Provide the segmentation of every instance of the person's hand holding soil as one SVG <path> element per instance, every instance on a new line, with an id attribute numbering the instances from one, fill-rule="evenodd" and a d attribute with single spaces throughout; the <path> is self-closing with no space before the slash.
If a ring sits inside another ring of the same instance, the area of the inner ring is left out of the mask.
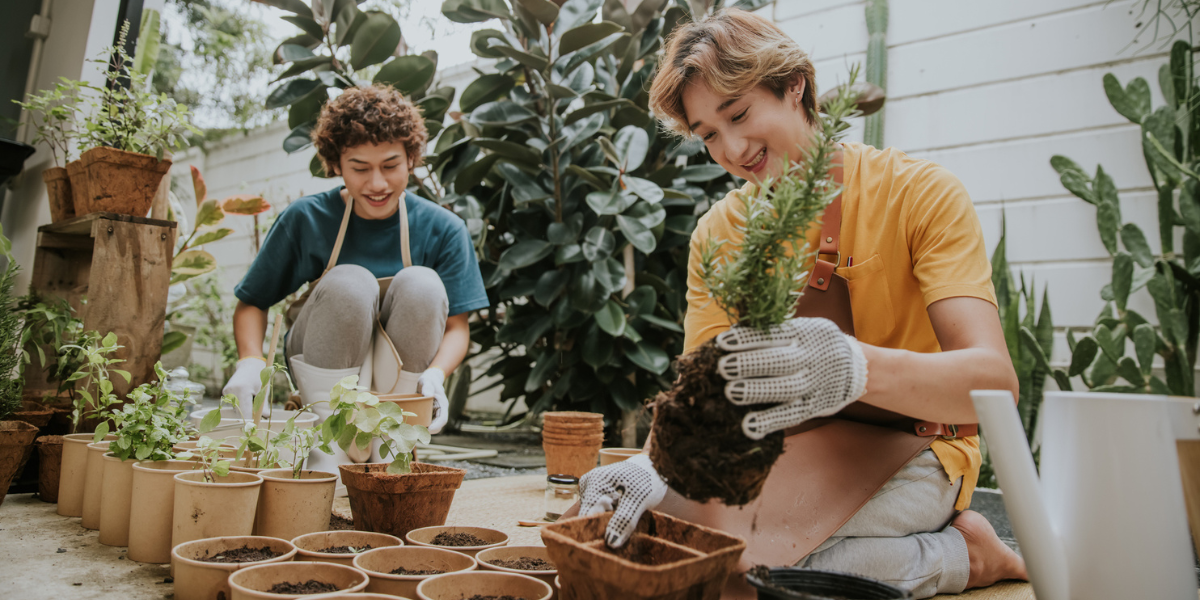
<path id="1" fill-rule="evenodd" d="M 623 547 L 633 533 L 639 520 L 646 510 L 655 508 L 663 500 L 668 486 L 652 465 L 649 456 L 642 454 L 621 462 L 594 469 L 583 475 L 580 484 L 581 503 L 579 514 L 585 516 L 611 511 L 615 511 L 607 526 L 605 539 L 608 546 L 615 549 Z"/>
<path id="2" fill-rule="evenodd" d="M 780 431 L 812 419 L 834 415 L 864 395 L 867 381 L 867 363 L 859 343 L 827 318 L 800 318 L 789 320 L 765 330 L 738 325 L 716 336 L 717 346 L 728 353 L 718 361 L 718 372 L 726 381 L 725 396 L 736 405 L 779 404 L 770 408 L 746 413 L 742 421 L 743 432 L 750 438 L 758 440 L 775 431 Z"/>

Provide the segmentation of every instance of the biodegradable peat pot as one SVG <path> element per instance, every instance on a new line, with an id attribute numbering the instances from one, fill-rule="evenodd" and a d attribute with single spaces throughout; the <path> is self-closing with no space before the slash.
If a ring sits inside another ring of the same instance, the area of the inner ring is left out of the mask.
<path id="1" fill-rule="evenodd" d="M 745 574 L 747 582 L 757 590 L 759 600 L 807 600 L 813 598 L 852 598 L 856 600 L 907 600 L 912 598 L 912 594 L 894 586 L 871 579 L 850 574 L 790 567 L 756 567 Z"/>
<path id="2" fill-rule="evenodd" d="M 36 444 L 39 455 L 38 497 L 43 501 L 53 503 L 58 502 L 62 453 L 64 444 L 62 436 L 43 436 L 36 438 Z"/>
<path id="3" fill-rule="evenodd" d="M 123 547 L 128 545 L 131 511 L 130 512 L 134 460 L 122 460 L 111 452 L 104 455 L 104 483 L 101 495 L 101 507 L 99 531 L 99 540 L 102 545 Z"/>
<path id="4" fill-rule="evenodd" d="M 163 176 L 169 171 L 172 161 L 168 159 L 160 161 L 154 156 L 124 151 L 106 147 L 97 147 L 84 152 L 80 158 L 87 175 L 87 195 L 90 211 L 104 211 L 140 217 L 144 217 L 149 211 Z"/>
<path id="5" fill-rule="evenodd" d="M 551 585 L 536 578 L 525 575 L 487 571 L 469 571 L 452 573 L 430 577 L 417 586 L 417 597 L 421 600 L 459 600 L 477 595 L 510 596 L 527 600 L 549 600 L 553 592 Z"/>
<path id="6" fill-rule="evenodd" d="M 740 538 L 652 511 L 647 511 L 639 520 L 635 534 L 617 554 L 608 549 L 604 541 L 605 530 L 612 512 L 562 521 L 543 527 L 542 538 L 559 573 L 563 597 L 578 600 L 597 600 L 607 598 L 621 598 L 625 600 L 718 600 L 727 578 L 735 567 L 746 545 Z"/>
<path id="7" fill-rule="evenodd" d="M 104 441 L 88 444 L 87 451 L 86 475 L 83 498 L 82 525 L 85 529 L 95 530 L 99 528 L 104 475 L 105 474 L 103 458 L 112 440 L 104 440 Z"/>
<path id="8" fill-rule="evenodd" d="M 639 454 L 643 451 L 639 448 L 602 448 L 599 452 L 600 462 L 600 466 L 621 462 Z"/>
<path id="9" fill-rule="evenodd" d="M 38 428 L 23 421 L 0 421 L 0 503 L 4 499 L 12 479 L 24 464 L 31 450 L 31 446 L 37 437 Z"/>
<path id="10" fill-rule="evenodd" d="M 554 591 L 554 581 L 558 574 L 557 569 L 541 570 L 525 570 L 506 567 L 494 564 L 495 561 L 501 561 L 518 559 L 526 557 L 537 558 L 552 562 L 546 547 L 542 546 L 503 546 L 481 550 L 475 557 L 479 564 L 480 569 L 519 574 L 534 577 L 548 583 Z"/>
<path id="11" fill-rule="evenodd" d="M 201 467 L 199 461 L 170 460 L 166 461 L 142 461 L 133 465 L 130 514 L 138 516 L 129 522 L 128 559 L 138 562 L 162 564 L 172 562 L 171 547 L 175 484 L 174 475 L 180 472 L 194 471 Z"/>
<path id="12" fill-rule="evenodd" d="M 391 595 L 362 592 L 355 593 L 349 592 L 335 592 L 330 594 L 324 594 L 312 596 L 304 596 L 305 600 L 406 600 L 412 600 Z"/>
<path id="13" fill-rule="evenodd" d="M 412 545 L 446 549 L 475 557 L 478 552 L 490 548 L 507 545 L 510 537 L 503 532 L 494 529 L 479 527 L 457 526 L 433 526 L 410 531 L 405 538 Z M 433 539 L 443 533 L 450 534 L 463 533 L 470 534 L 488 543 L 475 546 L 446 546 L 433 543 Z"/>
<path id="14" fill-rule="evenodd" d="M 76 160 L 67 163 L 66 168 L 69 180 L 73 207 L 76 216 L 82 216 L 93 212 L 88 201 L 88 179 L 86 171 L 81 160 Z"/>
<path id="15" fill-rule="evenodd" d="M 358 549 L 368 547 L 372 549 L 403 546 L 404 541 L 394 536 L 379 533 L 344 530 L 342 531 L 320 531 L 295 537 L 292 541 L 298 552 L 297 561 L 326 562 L 348 566 L 353 566 L 354 560 L 360 553 L 337 553 L 320 551 L 328 548 L 346 546 Z"/>
<path id="16" fill-rule="evenodd" d="M 258 473 L 265 480 L 261 488 L 255 524 L 256 535 L 291 539 L 313 532 L 321 532 L 327 529 L 332 508 L 337 480 L 335 473 L 307 470 L 301 471 L 301 479 L 292 479 L 292 469 L 272 469 Z"/>
<path id="17" fill-rule="evenodd" d="M 252 532 L 260 488 L 263 480 L 260 475 L 232 472 L 223 477 L 216 477 L 214 482 L 204 482 L 205 471 L 178 472 L 174 476 L 175 484 L 172 526 L 172 546 L 195 540 L 223 536 L 247 536 Z"/>
<path id="18" fill-rule="evenodd" d="M 53 415 L 53 409 L 38 402 L 25 400 L 21 402 L 21 410 L 16 412 L 12 413 L 12 420 L 21 421 L 28 423 L 38 428 L 46 427 L 49 423 Z"/>
<path id="19" fill-rule="evenodd" d="M 412 546 L 377 548 L 358 555 L 354 558 L 353 566 L 367 573 L 370 580 L 366 591 L 408 598 L 416 598 L 416 588 L 424 580 L 440 574 L 418 575 L 401 575 L 392 572 L 401 567 L 409 571 L 430 570 L 441 571 L 445 573 L 476 570 L 478 562 L 470 556 L 461 553 L 434 547 Z"/>
<path id="20" fill-rule="evenodd" d="M 434 397 L 419 394 L 381 394 L 377 396 L 380 401 L 392 402 L 404 410 L 415 413 L 416 417 L 406 417 L 404 422 L 408 424 L 417 425 L 428 427 L 432 422 L 434 407 Z"/>
<path id="21" fill-rule="evenodd" d="M 230 574 L 239 570 L 259 565 L 292 561 L 296 553 L 295 547 L 288 541 L 274 538 L 254 536 L 227 536 L 193 541 L 176 546 L 169 554 L 174 574 L 175 600 L 214 600 L 218 598 L 229 599 L 231 592 L 228 582 Z M 217 556 L 224 552 L 242 547 L 259 548 L 267 547 L 281 555 L 266 560 L 238 563 L 209 562 L 199 559 Z"/>
<path id="22" fill-rule="evenodd" d="M 277 584 L 284 583 L 304 583 L 312 580 L 337 586 L 336 591 L 356 592 L 364 590 L 369 582 L 366 573 L 352 567 L 338 564 L 319 562 L 284 562 L 255 566 L 237 571 L 229 577 L 229 584 L 232 591 L 232 600 L 273 599 L 290 599 L 304 597 L 298 594 L 278 594 L 267 591 Z"/>
<path id="23" fill-rule="evenodd" d="M 87 471 L 88 446 L 94 438 L 94 434 L 80 433 L 63 435 L 63 444 L 59 483 L 59 497 L 57 514 L 68 517 L 82 517 L 84 495 Z"/>
<path id="24" fill-rule="evenodd" d="M 42 172 L 42 177 L 47 189 L 48 199 L 53 224 L 75 216 L 74 202 L 72 194 L 72 190 L 67 169 L 62 167 L 49 167 Z"/>
<path id="25" fill-rule="evenodd" d="M 601 442 L 597 441 L 592 445 L 583 446 L 571 445 L 560 445 L 544 441 L 543 446 L 547 464 L 547 473 L 568 475 L 578 478 L 597 466 Z"/>
<path id="26" fill-rule="evenodd" d="M 412 472 L 407 474 L 386 474 L 387 463 L 340 465 L 341 481 L 347 488 L 355 529 L 362 531 L 373 531 L 402 537 L 414 529 L 444 524 L 455 493 L 463 481 L 466 470 L 417 462 L 411 462 Z"/>

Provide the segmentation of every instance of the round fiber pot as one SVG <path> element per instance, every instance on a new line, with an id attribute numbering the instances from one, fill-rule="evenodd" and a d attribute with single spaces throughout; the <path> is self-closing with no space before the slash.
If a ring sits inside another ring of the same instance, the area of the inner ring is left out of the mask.
<path id="1" fill-rule="evenodd" d="M 362 592 L 352 593 L 354 592 L 335 592 L 330 594 L 323 594 L 312 596 L 304 596 L 305 600 L 398 600 L 397 596 L 391 595 Z M 405 600 L 401 597 L 399 600 Z"/>
<path id="2" fill-rule="evenodd" d="M 82 511 L 86 476 L 87 472 L 86 466 L 88 451 L 87 447 L 93 439 L 93 434 L 78 433 L 63 436 L 63 444 L 59 483 L 58 487 L 59 495 L 57 514 L 68 517 L 77 517 L 82 516 Z"/>
<path id="3" fill-rule="evenodd" d="M 33 443 L 38 434 L 38 428 L 23 421 L 0 421 L 0 503 L 4 499 L 12 479 L 23 466 Z"/>
<path id="4" fill-rule="evenodd" d="M 445 573 L 476 570 L 477 560 L 465 554 L 431 547 L 407 546 L 403 547 L 378 548 L 357 555 L 352 565 L 367 573 L 370 580 L 366 591 L 408 598 L 416 598 L 416 588 L 424 580 Z M 400 568 L 410 571 L 439 571 L 443 572 L 421 575 L 407 575 L 392 573 Z"/>
<path id="5" fill-rule="evenodd" d="M 61 472 L 61 461 L 64 444 L 62 436 L 43 436 L 36 438 L 36 444 L 39 455 L 38 497 L 43 501 L 53 503 L 58 501 Z"/>
<path id="6" fill-rule="evenodd" d="M 465 475 L 465 470 L 417 462 L 411 462 L 412 472 L 407 474 L 386 474 L 387 464 L 362 464 L 340 465 L 341 481 L 347 488 L 355 529 L 362 531 L 373 531 L 402 537 L 413 529 L 444 524 L 453 498 Z"/>
<path id="7" fill-rule="evenodd" d="M 314 581 L 333 585 L 337 588 L 324 593 L 336 591 L 358 592 L 366 588 L 368 581 L 367 575 L 355 568 L 338 564 L 319 562 L 284 562 L 254 566 L 237 571 L 229 577 L 229 584 L 232 591 L 232 600 L 271 599 L 289 599 L 304 597 L 304 593 L 273 593 L 269 591 L 277 584 L 290 583 L 303 583 Z"/>
<path id="8" fill-rule="evenodd" d="M 252 533 L 259 492 L 263 480 L 259 475 L 233 472 L 212 482 L 204 482 L 205 471 L 191 471 L 174 474 L 175 489 L 172 525 L 172 546 L 199 539 L 223 536 L 246 536 Z"/>
<path id="9" fill-rule="evenodd" d="M 69 180 L 73 207 L 76 216 L 82 216 L 93 212 L 88 201 L 88 179 L 86 170 L 81 160 L 76 160 L 67 163 L 66 168 Z"/>
<path id="10" fill-rule="evenodd" d="M 603 434 L 591 435 L 557 435 L 543 432 L 542 436 L 544 444 L 548 444 L 565 446 L 577 446 L 590 447 L 594 446 L 598 448 L 602 445 L 604 437 Z"/>
<path id="11" fill-rule="evenodd" d="M 131 513 L 130 509 L 134 460 L 122 460 L 112 453 L 106 453 L 104 457 L 104 483 L 101 495 L 101 508 L 99 532 L 99 542 L 105 545 L 123 547 L 128 545 Z"/>
<path id="12" fill-rule="evenodd" d="M 379 533 L 344 530 L 342 531 L 320 531 L 298 536 L 292 540 L 298 551 L 297 561 L 326 562 L 349 566 L 353 566 L 354 559 L 362 552 L 380 548 L 403 546 L 403 541 L 394 536 Z M 343 546 L 354 548 L 358 552 L 323 552 L 322 550 Z"/>
<path id="13" fill-rule="evenodd" d="M 99 528 L 104 474 L 104 462 L 103 457 L 108 451 L 111 439 L 99 442 L 88 444 L 87 462 L 86 467 L 87 473 L 84 489 L 82 519 L 82 526 L 88 529 L 95 530 Z"/>
<path id="14" fill-rule="evenodd" d="M 38 428 L 46 427 L 49 423 L 53 414 L 53 409 L 38 402 L 25 400 L 21 402 L 21 410 L 12 413 L 11 420 L 22 421 L 30 424 Z"/>
<path id="15" fill-rule="evenodd" d="M 494 563 L 498 561 L 514 560 L 526 557 L 540 559 L 552 562 L 545 546 L 502 546 L 483 550 L 477 553 L 475 557 L 481 570 L 490 570 L 531 576 L 546 582 L 554 590 L 554 580 L 557 576 L 557 569 L 539 570 L 525 570 L 502 566 Z"/>
<path id="16" fill-rule="evenodd" d="M 67 168 L 59 167 L 49 167 L 42 172 L 42 177 L 46 186 L 50 210 L 53 223 L 75 217 L 74 202 Z"/>
<path id="17" fill-rule="evenodd" d="M 87 190 L 89 207 L 93 211 L 103 211 L 142 217 L 148 213 L 162 178 L 170 169 L 172 161 L 168 159 L 160 161 L 154 156 L 124 151 L 106 147 L 96 147 L 85 152 L 79 157 L 87 174 Z"/>
<path id="18" fill-rule="evenodd" d="M 599 452 L 600 466 L 604 466 L 626 460 L 641 453 L 641 448 L 602 448 Z"/>
<path id="19" fill-rule="evenodd" d="M 336 475 L 328 472 L 305 470 L 300 473 L 300 479 L 292 479 L 292 469 L 276 469 L 259 472 L 264 481 L 260 490 L 255 529 L 258 535 L 290 539 L 312 532 L 321 532 L 327 529 L 332 508 L 337 480 Z"/>
<path id="20" fill-rule="evenodd" d="M 561 445 L 543 442 L 543 447 L 545 452 L 547 464 L 547 473 L 568 475 L 576 477 L 580 477 L 597 466 L 597 461 L 601 444 L 598 442 L 591 446 Z"/>
<path id="21" fill-rule="evenodd" d="M 171 460 L 167 461 L 144 461 L 133 464 L 130 514 L 138 516 L 129 523 L 128 549 L 127 558 L 132 561 L 161 564 L 171 562 L 171 545 L 175 484 L 174 475 L 181 472 L 193 471 L 200 468 L 200 463 L 196 461 Z"/>
<path id="22" fill-rule="evenodd" d="M 589 423 L 598 421 L 603 422 L 603 415 L 598 413 L 575 411 L 552 411 L 543 413 L 543 418 L 544 422 L 568 423 L 578 423 L 582 422 Z"/>
<path id="23" fill-rule="evenodd" d="M 230 598 L 231 592 L 228 582 L 230 574 L 242 569 L 265 564 L 288 562 L 295 556 L 296 550 L 290 542 L 274 538 L 253 536 L 229 536 L 197 540 L 176 546 L 169 554 L 174 574 L 175 600 L 213 600 L 217 598 Z M 267 547 L 280 555 L 275 557 L 258 561 L 234 563 L 204 561 L 200 559 L 219 556 L 224 552 L 245 547 L 254 549 Z"/>
<path id="24" fill-rule="evenodd" d="M 756 589 L 760 600 L 822 600 L 826 598 L 852 598 L 856 600 L 907 600 L 912 598 L 912 594 L 891 585 L 864 577 L 843 573 L 787 567 L 756 567 L 745 574 L 746 580 Z"/>
<path id="25" fill-rule="evenodd" d="M 507 545 L 510 537 L 503 532 L 494 529 L 479 527 L 451 526 L 433 526 L 410 531 L 405 538 L 411 545 L 440 548 L 465 554 L 473 557 L 482 550 L 495 547 Z M 438 545 L 433 543 L 434 538 L 443 533 L 449 534 L 462 533 L 470 534 L 488 543 L 475 546 L 448 546 Z"/>
<path id="26" fill-rule="evenodd" d="M 525 575 L 487 571 L 470 571 L 450 573 L 429 578 L 417 586 L 417 597 L 421 600 L 459 600 L 477 595 L 510 596 L 527 600 L 549 600 L 553 592 L 551 585 L 536 578 Z"/>
<path id="27" fill-rule="evenodd" d="M 381 394 L 377 396 L 379 400 L 393 403 L 406 411 L 416 413 L 416 417 L 405 417 L 405 423 L 428 427 L 432 422 L 434 407 L 434 398 L 430 396 L 424 396 L 420 394 Z"/>

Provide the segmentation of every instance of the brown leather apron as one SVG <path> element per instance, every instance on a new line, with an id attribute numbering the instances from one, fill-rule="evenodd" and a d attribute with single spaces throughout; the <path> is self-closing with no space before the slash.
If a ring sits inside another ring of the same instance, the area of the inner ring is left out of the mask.
<path id="1" fill-rule="evenodd" d="M 771 470 L 759 498 L 743 507 L 731 507 L 717 501 L 697 503 L 670 491 L 656 510 L 696 523 L 725 531 L 748 541 L 735 574 L 730 577 L 722 598 L 753 598 L 755 593 L 739 574 L 756 565 L 785 566 L 795 564 L 829 538 L 859 510 L 900 469 L 928 447 L 937 436 L 974 435 L 975 425 L 951 426 L 919 421 L 857 401 L 833 418 L 811 420 L 785 431 L 784 451 Z M 848 334 L 854 333 L 848 282 L 835 272 L 841 261 L 839 246 L 841 215 L 841 196 L 826 208 L 821 234 L 819 253 L 805 291 L 794 315 L 829 318 Z M 835 263 L 824 260 L 821 256 L 836 256 Z"/>

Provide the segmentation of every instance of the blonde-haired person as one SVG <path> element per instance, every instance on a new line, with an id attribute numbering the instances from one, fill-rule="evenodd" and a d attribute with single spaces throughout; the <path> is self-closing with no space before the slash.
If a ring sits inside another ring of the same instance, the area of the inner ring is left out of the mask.
<path id="1" fill-rule="evenodd" d="M 968 391 L 975 389 L 1017 389 L 1018 383 L 1005 345 L 978 217 L 962 184 L 943 167 L 896 151 L 845 142 L 835 159 L 834 175 L 843 185 L 840 226 L 830 233 L 807 232 L 810 248 L 837 239 L 836 274 L 848 280 L 855 338 L 825 318 L 795 317 L 775 333 L 776 347 L 731 352 L 723 363 L 740 365 L 740 379 L 723 367 L 729 397 L 765 405 L 744 429 L 751 438 L 787 429 L 787 444 L 758 501 L 741 511 L 687 502 L 669 490 L 646 456 L 593 471 L 582 480 L 582 514 L 616 509 L 608 530 L 609 545 L 623 545 L 644 510 L 654 508 L 749 537 L 740 569 L 756 564 L 788 565 L 861 574 L 910 590 L 917 599 L 991 584 L 1001 579 L 1027 579 L 1024 561 L 1002 542 L 984 517 L 968 509 L 982 459 L 972 426 L 939 426 L 977 422 Z M 649 93 L 655 117 L 676 133 L 701 139 L 713 160 L 748 183 L 711 207 L 692 235 L 685 323 L 685 352 L 716 336 L 722 348 L 744 347 L 753 335 L 735 326 L 708 297 L 699 275 L 700 250 L 710 238 L 739 242 L 744 221 L 742 195 L 783 170 L 785 157 L 797 157 L 810 142 L 817 102 L 813 65 L 803 50 L 772 23 L 752 13 L 730 9 L 678 28 L 670 39 Z M 835 419 L 809 422 L 817 406 L 853 406 L 897 418 L 872 421 L 877 429 L 841 424 L 860 435 L 876 431 L 919 448 L 879 476 L 878 463 L 898 459 L 873 456 L 864 451 L 874 440 L 828 434 Z M 797 458 L 789 448 L 809 447 L 817 430 L 841 445 L 835 458 L 863 450 L 845 472 L 822 472 L 819 453 Z M 726 598 L 752 594 L 738 575 L 731 578 Z M 831 481 L 866 486 L 861 501 Z M 913 437 L 929 429 L 947 434 L 931 442 Z M 791 365 L 784 377 L 764 377 L 780 373 L 771 363 Z M 789 389 L 785 398 L 771 390 Z"/>

